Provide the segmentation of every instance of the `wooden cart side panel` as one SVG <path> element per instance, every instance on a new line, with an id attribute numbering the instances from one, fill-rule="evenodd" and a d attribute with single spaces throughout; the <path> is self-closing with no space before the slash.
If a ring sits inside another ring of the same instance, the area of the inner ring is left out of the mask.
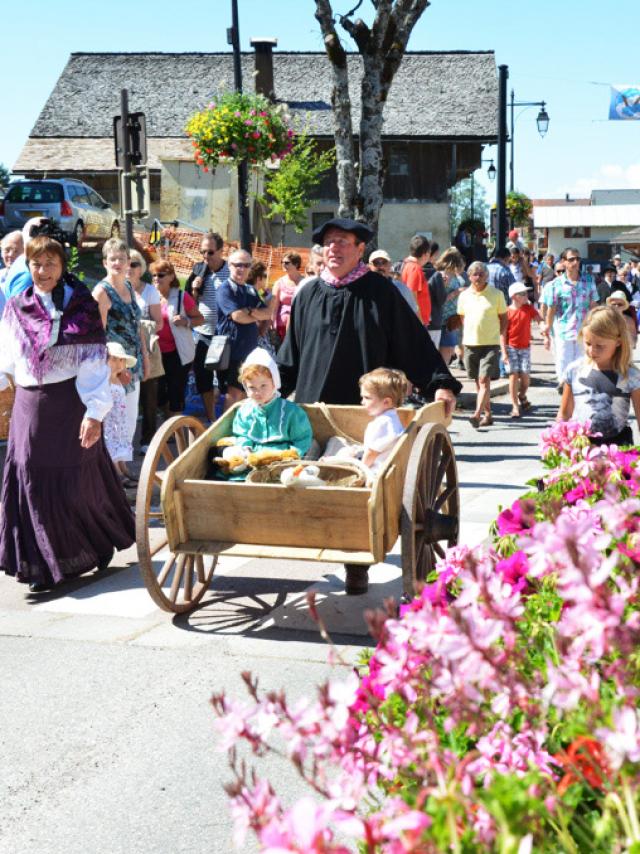
<path id="1" fill-rule="evenodd" d="M 370 533 L 370 550 L 374 556 L 376 563 L 384 561 L 386 555 L 385 546 L 385 527 L 384 500 L 383 489 L 381 480 L 378 477 L 373 484 L 371 495 L 368 505 L 369 531 Z"/>
<path id="2" fill-rule="evenodd" d="M 220 438 L 231 434 L 232 424 L 238 404 L 237 404 L 226 412 L 215 422 L 171 464 L 170 469 L 175 476 L 176 482 L 180 483 L 186 479 L 202 479 L 206 476 L 208 454 L 210 446 Z"/>
<path id="3" fill-rule="evenodd" d="M 186 529 L 190 540 L 215 540 L 239 543 L 343 549 L 369 551 L 369 530 L 367 506 L 371 494 L 369 489 L 332 488 L 287 489 L 279 485 L 272 485 L 188 480 L 180 484 Z"/>

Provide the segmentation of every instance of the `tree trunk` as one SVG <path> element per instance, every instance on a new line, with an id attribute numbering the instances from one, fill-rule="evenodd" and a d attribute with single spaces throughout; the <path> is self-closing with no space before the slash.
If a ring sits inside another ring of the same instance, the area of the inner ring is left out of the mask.
<path id="1" fill-rule="evenodd" d="M 316 0 L 316 18 L 319 22 L 324 39 L 325 49 L 333 70 L 332 107 L 332 116 L 336 153 L 336 167 L 338 184 L 339 204 L 338 214 L 342 217 L 353 217 L 355 213 L 356 187 L 355 153 L 349 89 L 348 65 L 347 54 L 342 46 L 335 30 L 330 0 Z"/>
<path id="2" fill-rule="evenodd" d="M 363 73 L 361 88 L 361 115 L 359 131 L 359 156 L 357 180 L 356 176 L 352 118 L 348 87 L 348 68 L 347 55 L 337 35 L 330 0 L 316 0 L 316 13 L 324 38 L 325 47 L 333 72 L 332 102 L 340 207 L 339 216 L 354 216 L 365 221 L 377 232 L 380 212 L 383 202 L 383 165 L 382 144 L 383 112 L 391 84 L 403 58 L 412 29 L 428 5 L 430 0 L 371 0 L 377 13 L 370 29 L 362 19 L 350 20 L 363 1 L 362 0 L 346 15 L 339 16 L 341 26 L 352 36 L 362 57 Z"/>

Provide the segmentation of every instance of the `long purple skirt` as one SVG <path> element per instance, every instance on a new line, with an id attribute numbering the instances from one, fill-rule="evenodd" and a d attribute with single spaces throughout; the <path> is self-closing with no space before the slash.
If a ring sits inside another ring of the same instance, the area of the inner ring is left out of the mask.
<path id="1" fill-rule="evenodd" d="M 2 517 L 0 523 L 0 568 L 20 581 L 52 585 L 96 567 L 99 561 L 117 550 L 129 547 L 135 539 L 135 523 L 118 475 L 108 455 L 102 438 L 89 449 L 82 449 L 79 439 L 80 424 L 86 412 L 75 387 L 75 379 L 63 382 L 28 388 L 17 387 L 11 421 L 2 487 Z"/>

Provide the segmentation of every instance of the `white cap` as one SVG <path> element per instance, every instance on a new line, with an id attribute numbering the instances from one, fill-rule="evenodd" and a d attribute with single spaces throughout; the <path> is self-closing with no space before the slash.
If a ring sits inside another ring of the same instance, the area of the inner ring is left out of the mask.
<path id="1" fill-rule="evenodd" d="M 509 288 L 509 297 L 512 298 L 518 294 L 524 294 L 528 293 L 528 289 L 526 285 L 522 282 L 517 282 L 510 285 Z"/>
<path id="2" fill-rule="evenodd" d="M 625 309 L 629 307 L 628 299 L 626 295 L 623 291 L 618 290 L 612 292 L 606 299 L 606 304 L 611 306 L 611 302 L 615 301 L 624 303 L 624 307 Z"/>
<path id="3" fill-rule="evenodd" d="M 379 259 L 382 259 L 389 262 L 392 260 L 388 253 L 384 250 L 378 250 L 373 251 L 369 257 L 369 263 Z"/>
<path id="4" fill-rule="evenodd" d="M 127 354 L 122 344 L 118 342 L 108 342 L 107 347 L 108 355 L 116 358 L 120 358 L 124 359 L 127 368 L 131 368 L 135 366 L 137 362 L 136 358 Z"/>
<path id="5" fill-rule="evenodd" d="M 279 370 L 275 361 L 269 352 L 265 349 L 261 347 L 256 347 L 246 358 L 242 364 L 242 368 L 252 365 L 260 365 L 267 368 L 270 372 L 276 389 L 280 389 L 281 385 L 281 380 Z"/>

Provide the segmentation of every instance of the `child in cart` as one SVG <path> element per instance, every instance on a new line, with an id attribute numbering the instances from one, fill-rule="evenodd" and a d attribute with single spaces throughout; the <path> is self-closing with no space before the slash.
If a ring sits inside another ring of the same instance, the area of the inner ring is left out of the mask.
<path id="1" fill-rule="evenodd" d="M 245 480 L 249 467 L 289 459 L 300 459 L 307 454 L 313 439 L 313 431 L 308 417 L 303 408 L 279 396 L 280 376 L 275 360 L 267 350 L 257 347 L 248 355 L 238 374 L 247 395 L 247 400 L 242 403 L 235 415 L 232 427 L 232 435 L 218 442 L 212 450 L 211 461 L 214 465 L 210 475 L 217 479 Z"/>
<path id="2" fill-rule="evenodd" d="M 401 406 L 407 395 L 409 385 L 407 377 L 402 371 L 388 368 L 378 368 L 360 377 L 359 382 L 362 406 L 373 419 L 366 427 L 362 444 L 352 442 L 341 436 L 334 436 L 329 439 L 324 454 L 320 460 L 324 462 L 340 462 L 348 461 L 358 464 L 363 468 L 367 478 L 367 484 L 371 484 L 391 454 L 404 429 L 397 412 L 397 407 Z"/>

